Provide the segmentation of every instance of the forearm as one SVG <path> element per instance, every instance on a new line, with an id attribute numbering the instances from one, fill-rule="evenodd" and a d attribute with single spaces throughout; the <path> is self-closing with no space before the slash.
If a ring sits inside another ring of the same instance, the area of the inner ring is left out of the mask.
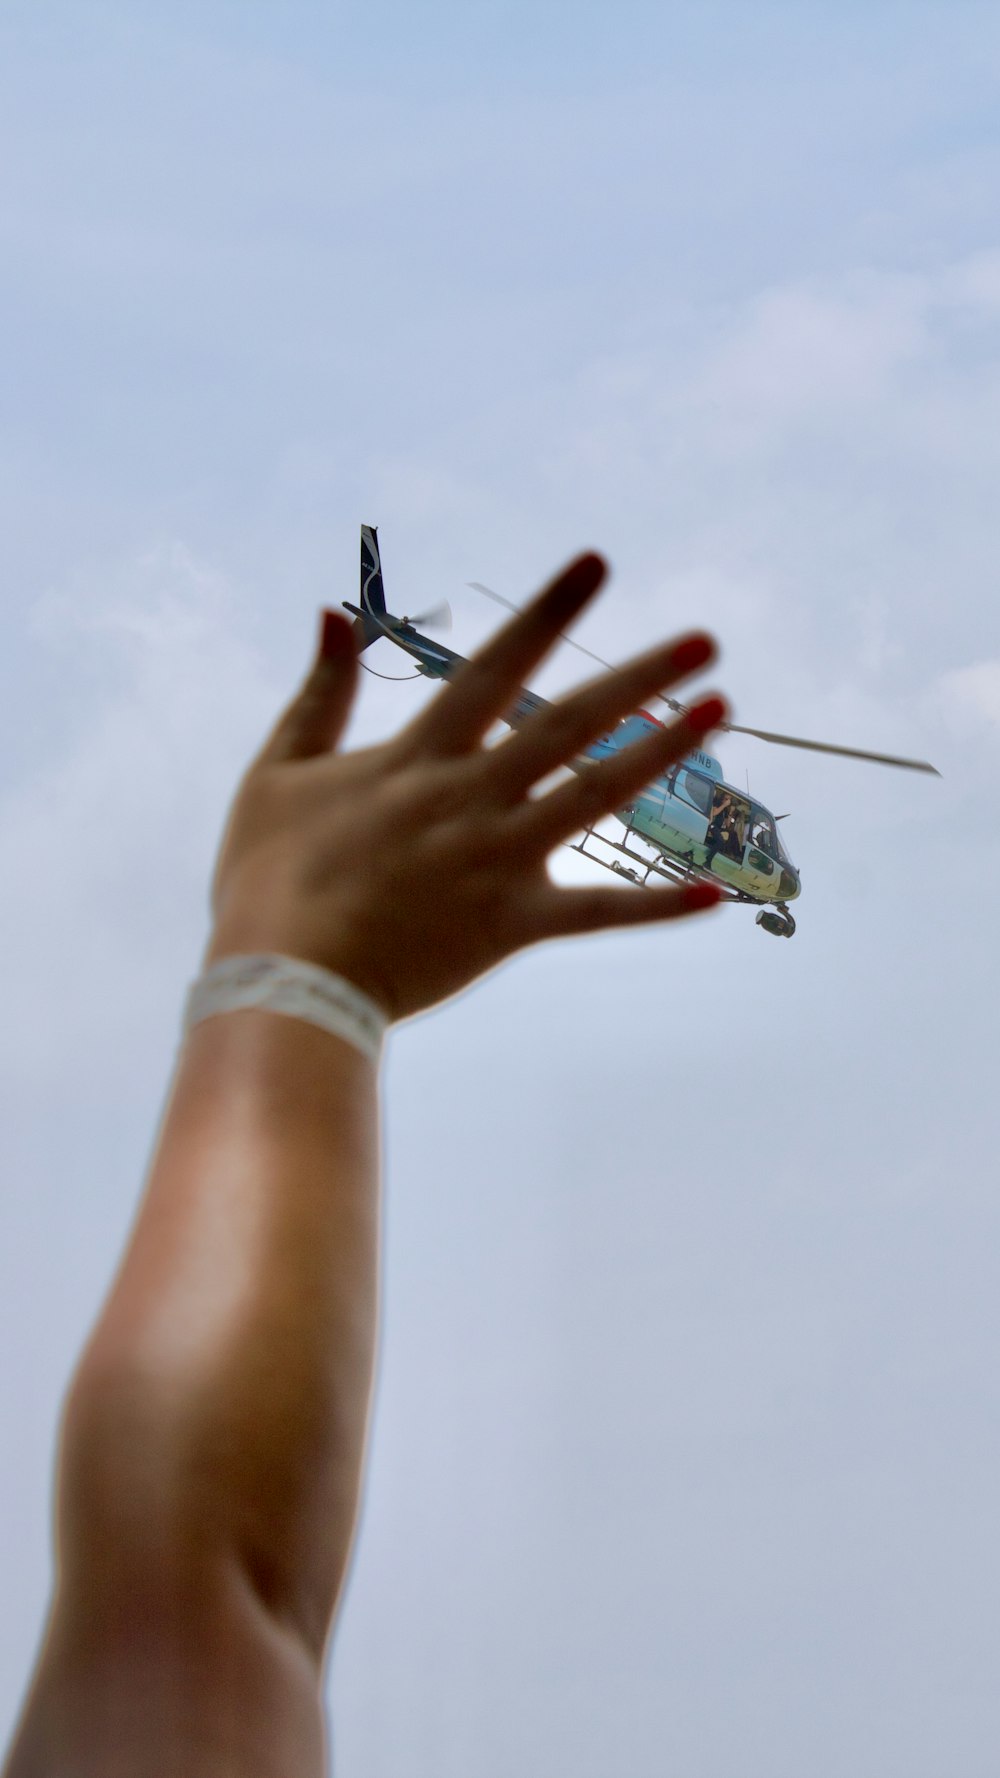
<path id="1" fill-rule="evenodd" d="M 376 1075 L 371 1063 L 338 1037 L 275 1013 L 241 1010 L 198 1023 L 185 1042 L 140 1211 L 124 1260 L 69 1392 L 59 1460 L 59 1590 L 10 1768 L 11 1778 L 141 1778 L 170 1771 L 192 1778 L 278 1778 L 322 1772 L 321 1656 L 350 1549 L 359 1496 L 376 1333 L 378 1222 Z M 582 555 L 460 672 L 440 698 L 393 739 L 346 755 L 339 747 L 358 679 L 352 630 L 327 611 L 312 671 L 245 775 L 231 810 L 213 882 L 214 955 L 280 951 L 348 978 L 391 1019 L 414 1015 L 456 993 L 520 948 L 561 935 L 686 916 L 714 895 L 703 885 L 643 890 L 558 888 L 546 869 L 553 848 L 628 802 L 700 744 L 726 711 L 717 698 L 695 704 L 677 721 L 544 792 L 545 782 L 631 712 L 709 661 L 713 644 L 699 634 L 659 647 L 550 707 L 532 698 L 533 716 L 499 747 L 487 745 L 492 726 L 523 694 L 524 682 L 601 584 L 604 563 Z M 373 533 L 362 550 L 367 589 L 379 567 Z"/>
<path id="2" fill-rule="evenodd" d="M 348 1558 L 360 1484 L 376 1332 L 378 1220 L 378 1143 L 375 1069 L 353 1047 L 310 1025 L 267 1012 L 240 1012 L 206 1020 L 186 1040 L 137 1221 L 120 1271 L 81 1362 L 71 1395 L 61 1487 L 65 1551 L 93 1552 L 94 1536 L 75 1536 L 66 1516 L 88 1513 L 88 1478 L 100 1492 L 103 1454 L 128 1476 L 127 1496 L 159 1503 L 176 1522 L 178 1548 L 209 1535 L 228 1545 L 267 1605 L 298 1626 L 319 1653 Z"/>

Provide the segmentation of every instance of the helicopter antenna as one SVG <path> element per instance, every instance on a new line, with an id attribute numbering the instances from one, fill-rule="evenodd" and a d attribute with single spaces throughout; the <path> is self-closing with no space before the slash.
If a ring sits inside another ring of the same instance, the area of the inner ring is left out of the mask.
<path id="1" fill-rule="evenodd" d="M 940 776 L 938 769 L 928 762 L 835 744 L 811 740 L 722 721 L 717 727 L 723 732 L 749 735 L 769 743 L 840 756 Z M 520 612 L 521 608 L 481 583 L 469 582 L 469 587 L 514 612 Z M 561 631 L 560 639 L 612 672 L 619 671 L 609 663 Z M 657 694 L 657 700 L 677 714 L 688 714 L 689 707 L 672 698 Z"/>

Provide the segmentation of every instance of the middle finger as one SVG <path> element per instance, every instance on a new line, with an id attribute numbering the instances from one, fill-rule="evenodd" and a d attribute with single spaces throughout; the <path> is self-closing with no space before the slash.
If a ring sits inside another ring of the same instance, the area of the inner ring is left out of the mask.
<path id="1" fill-rule="evenodd" d="M 607 567 L 601 557 L 586 553 L 569 564 L 533 601 L 471 658 L 409 731 L 424 748 L 441 756 L 471 751 L 510 704 L 522 682 L 552 649 L 560 632 L 595 594 L 607 576 Z"/>

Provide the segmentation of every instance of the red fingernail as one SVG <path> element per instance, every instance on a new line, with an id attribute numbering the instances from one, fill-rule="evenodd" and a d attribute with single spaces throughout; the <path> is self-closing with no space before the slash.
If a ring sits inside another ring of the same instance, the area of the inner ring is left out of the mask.
<path id="1" fill-rule="evenodd" d="M 686 672 L 691 671 L 715 658 L 716 646 L 713 638 L 703 633 L 697 633 L 682 640 L 676 647 L 673 654 L 673 664 L 677 672 Z"/>
<path id="2" fill-rule="evenodd" d="M 687 887 L 684 892 L 685 905 L 688 911 L 695 911 L 716 905 L 722 899 L 722 893 L 720 889 L 711 883 L 695 883 Z"/>
<path id="3" fill-rule="evenodd" d="M 721 697 L 711 697 L 690 708 L 688 715 L 689 724 L 694 729 L 706 731 L 716 727 L 723 721 L 727 713 L 727 706 Z"/>
<path id="4" fill-rule="evenodd" d="M 609 571 L 608 564 L 605 558 L 596 551 L 585 551 L 572 564 L 573 571 L 579 573 L 585 573 L 591 578 L 599 581 L 604 579 Z"/>
<path id="5" fill-rule="evenodd" d="M 323 660 L 332 660 L 340 657 L 349 649 L 351 634 L 351 625 L 337 612 L 325 608 L 321 615 L 321 628 L 319 654 Z"/>
<path id="6" fill-rule="evenodd" d="M 588 552 L 572 562 L 560 577 L 555 591 L 557 603 L 571 613 L 588 600 L 604 582 L 608 573 L 607 563 L 595 552 Z"/>

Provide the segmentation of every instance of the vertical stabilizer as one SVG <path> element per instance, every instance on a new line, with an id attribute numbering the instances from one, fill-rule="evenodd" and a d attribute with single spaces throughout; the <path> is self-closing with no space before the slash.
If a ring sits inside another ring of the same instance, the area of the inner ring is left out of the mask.
<path id="1" fill-rule="evenodd" d="M 359 651 L 369 646 L 386 633 L 383 627 L 386 611 L 376 527 L 361 525 L 360 593 L 359 603 L 362 613 L 356 617 L 354 627 Z"/>

